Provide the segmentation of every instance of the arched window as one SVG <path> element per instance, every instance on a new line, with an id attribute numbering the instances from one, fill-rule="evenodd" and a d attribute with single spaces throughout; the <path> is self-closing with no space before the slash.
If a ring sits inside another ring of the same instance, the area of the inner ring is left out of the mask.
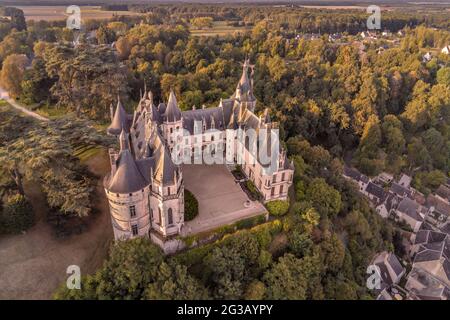
<path id="1" fill-rule="evenodd" d="M 168 211 L 168 225 L 172 225 L 173 223 L 173 215 L 172 208 L 169 208 Z"/>

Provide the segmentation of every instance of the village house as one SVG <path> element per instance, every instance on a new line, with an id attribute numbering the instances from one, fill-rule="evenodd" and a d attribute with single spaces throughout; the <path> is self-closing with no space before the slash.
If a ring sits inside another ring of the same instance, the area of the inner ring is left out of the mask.
<path id="1" fill-rule="evenodd" d="M 446 45 L 446 46 L 442 48 L 441 53 L 445 54 L 446 55 L 450 54 L 450 45 Z"/>
<path id="2" fill-rule="evenodd" d="M 426 200 L 426 205 L 429 209 L 429 212 L 425 220 L 437 228 L 440 228 L 450 221 L 450 204 L 444 200 L 444 199 L 437 195 L 430 194 Z"/>
<path id="3" fill-rule="evenodd" d="M 380 287 L 381 288 L 377 289 L 378 296 L 377 300 L 391 300 L 392 298 L 391 289 L 393 285 L 398 284 L 405 273 L 406 269 L 402 265 L 398 259 L 395 254 L 385 251 L 378 254 L 374 259 L 371 264 L 377 266 L 379 271 L 379 275 L 381 276 Z"/>
<path id="4" fill-rule="evenodd" d="M 395 211 L 396 221 L 400 221 L 405 223 L 409 225 L 414 232 L 418 232 L 426 214 L 426 208 L 422 207 L 415 201 L 408 198 L 403 198 L 399 203 Z"/>
<path id="5" fill-rule="evenodd" d="M 412 236 L 413 246 L 410 254 L 414 257 L 412 269 L 408 277 L 405 287 L 411 294 L 420 299 L 429 300 L 450 300 L 450 237 L 448 233 L 438 231 L 434 231 L 431 227 L 424 223 L 423 227 L 416 234 Z"/>

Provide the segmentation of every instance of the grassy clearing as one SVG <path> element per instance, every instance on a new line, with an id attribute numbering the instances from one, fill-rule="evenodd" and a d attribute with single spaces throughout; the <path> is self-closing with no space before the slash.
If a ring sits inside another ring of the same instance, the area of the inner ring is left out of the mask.
<path id="1" fill-rule="evenodd" d="M 79 159 L 81 163 L 85 163 L 87 161 L 100 153 L 104 148 L 100 146 L 92 146 L 82 145 L 74 149 L 74 156 L 78 158 Z"/>
<path id="2" fill-rule="evenodd" d="M 227 25 L 227 21 L 217 21 L 213 22 L 213 27 L 208 29 L 199 29 L 192 27 L 190 29 L 191 34 L 194 36 L 225 36 L 229 34 L 232 34 L 240 32 L 245 32 L 251 30 L 251 27 L 239 27 L 231 26 Z"/>
<path id="3" fill-rule="evenodd" d="M 65 108 L 56 108 L 53 106 L 44 105 L 44 106 L 38 108 L 33 110 L 35 112 L 42 116 L 46 117 L 50 119 L 57 119 L 65 116 L 69 113 L 68 112 Z"/>
<path id="4" fill-rule="evenodd" d="M 30 20 L 41 21 L 39 20 L 52 21 L 63 20 L 67 19 L 68 14 L 65 13 L 67 6 L 62 6 L 58 5 L 52 6 L 35 6 L 32 5 L 28 6 L 16 6 L 24 11 L 25 16 L 26 20 Z M 81 10 L 81 16 L 83 20 L 98 19 L 109 19 L 113 17 L 113 15 L 139 15 L 139 13 L 128 11 L 107 11 L 101 10 L 101 6 L 80 6 Z"/>

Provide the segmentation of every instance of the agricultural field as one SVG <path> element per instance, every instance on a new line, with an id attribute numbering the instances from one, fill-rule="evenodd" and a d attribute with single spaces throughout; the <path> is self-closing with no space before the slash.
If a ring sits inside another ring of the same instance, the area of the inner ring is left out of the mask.
<path id="1" fill-rule="evenodd" d="M 42 20 L 51 21 L 64 20 L 68 15 L 66 11 L 67 6 L 18 6 L 16 7 L 24 11 L 25 16 L 26 20 Z M 137 15 L 139 14 L 134 12 L 128 11 L 108 11 L 102 10 L 100 6 L 81 6 L 81 15 L 82 19 L 110 19 L 114 15 Z"/>
<path id="2" fill-rule="evenodd" d="M 227 21 L 215 21 L 212 28 L 201 29 L 191 26 L 190 31 L 193 36 L 225 36 L 230 34 L 232 35 L 238 33 L 242 33 L 251 30 L 251 27 L 239 27 L 227 25 Z"/>

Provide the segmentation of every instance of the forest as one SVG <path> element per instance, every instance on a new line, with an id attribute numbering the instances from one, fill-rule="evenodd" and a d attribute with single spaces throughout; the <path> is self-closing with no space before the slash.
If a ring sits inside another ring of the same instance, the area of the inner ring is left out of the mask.
<path id="1" fill-rule="evenodd" d="M 130 299 L 263 299 L 370 299 L 371 295 L 365 287 L 366 267 L 375 253 L 386 249 L 402 256 L 403 249 L 397 228 L 388 221 L 382 220 L 351 184 L 342 178 L 343 163 L 351 164 L 367 175 L 374 176 L 384 171 L 394 174 L 407 173 L 413 176 L 413 186 L 427 195 L 448 178 L 450 173 L 450 57 L 440 50 L 450 44 L 449 13 L 442 12 L 423 15 L 393 10 L 387 13 L 382 25 L 391 35 L 370 40 L 361 39 L 358 33 L 365 30 L 366 13 L 301 9 L 288 11 L 264 6 L 172 6 L 140 7 L 142 17 L 115 17 L 109 21 L 89 21 L 81 32 L 66 29 L 58 22 L 24 22 L 19 13 L 13 13 L 17 18 L 2 22 L 0 36 L 0 84 L 18 101 L 37 108 L 72 112 L 73 121 L 91 121 L 101 125 L 108 123 L 110 105 L 117 103 L 118 93 L 130 113 L 136 105 L 145 86 L 153 92 L 156 102 L 166 100 L 170 89 L 174 90 L 182 109 L 217 106 L 219 99 L 231 97 L 241 72 L 241 63 L 247 55 L 255 66 L 255 95 L 258 99 L 257 114 L 268 107 L 273 120 L 279 122 L 283 141 L 295 166 L 294 186 L 290 193 L 290 207 L 265 224 L 237 232 L 213 243 L 172 256 L 165 256 L 147 240 L 140 239 L 114 245 L 103 267 L 84 279 L 82 290 L 71 291 L 61 287 L 55 298 Z M 52 176 L 31 167 L 25 156 L 44 147 L 50 157 L 70 157 L 64 150 L 71 146 L 21 142 L 44 132 L 65 136 L 60 128 L 32 128 L 26 138 L 8 137 L 5 144 L 0 143 L 0 156 L 14 155 L 15 160 L 5 170 L 23 175 L 38 174 L 51 196 Z M 212 37 L 193 37 L 189 26 L 205 16 L 217 21 L 239 22 L 251 26 L 251 30 Z M 74 208 L 56 195 L 48 197 L 55 206 L 80 215 L 89 214 L 89 207 Z M 9 135 L 11 125 L 1 121 L 0 134 Z M 340 42 L 330 41 L 328 34 L 342 33 Z M 312 41 L 300 35 L 318 33 Z M 78 169 L 64 165 L 56 171 Z M 42 158 L 35 165 L 46 164 Z M 428 51 L 431 59 L 423 59 Z"/>

